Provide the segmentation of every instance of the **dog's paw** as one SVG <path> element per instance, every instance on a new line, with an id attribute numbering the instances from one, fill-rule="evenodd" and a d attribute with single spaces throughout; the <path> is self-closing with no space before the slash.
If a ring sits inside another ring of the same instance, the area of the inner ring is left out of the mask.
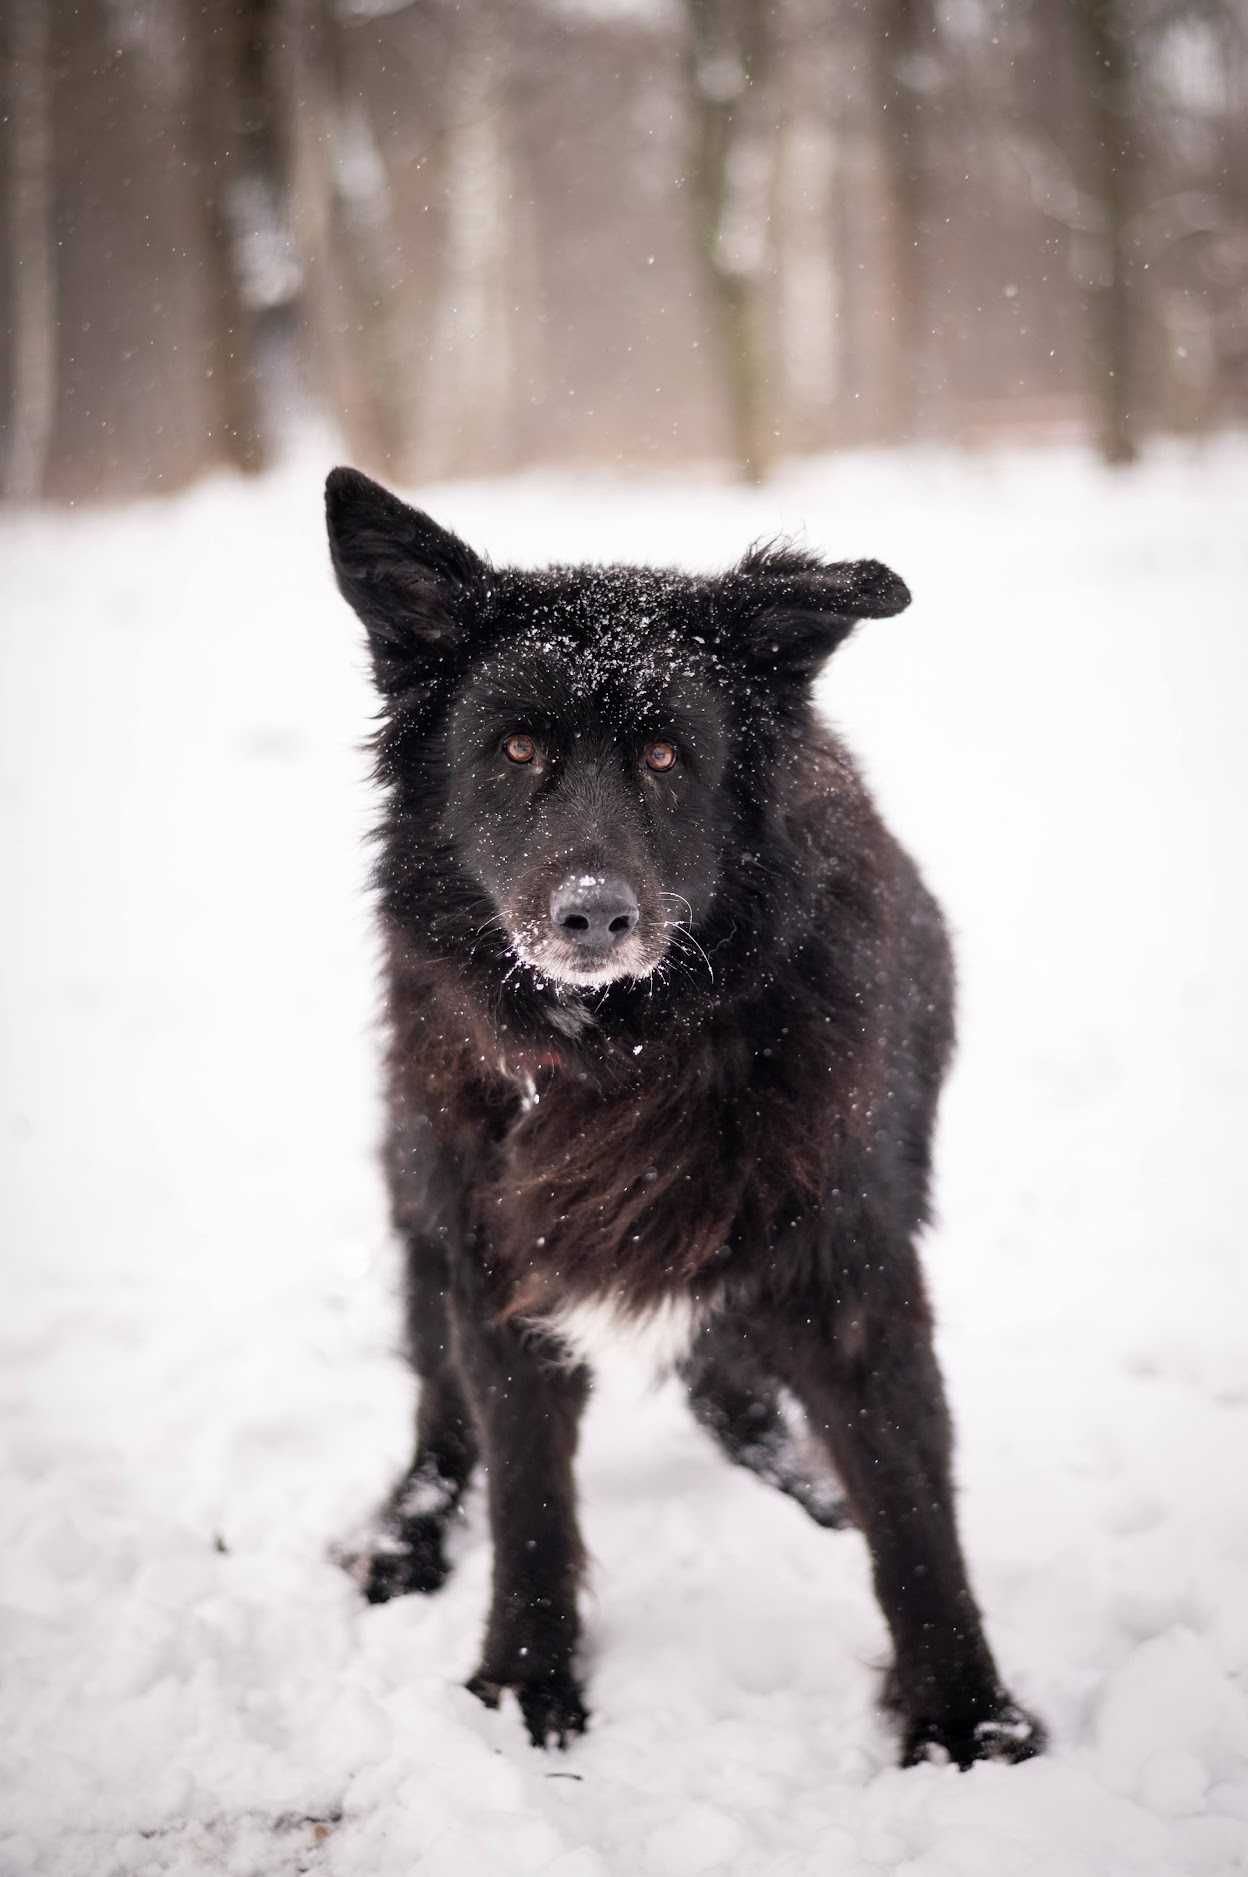
<path id="1" fill-rule="evenodd" d="M 848 1501 L 835 1480 L 816 1475 L 797 1478 L 792 1485 L 782 1487 L 803 1509 L 816 1524 L 827 1530 L 842 1530 L 850 1528 L 854 1522 Z"/>
<path id="2" fill-rule="evenodd" d="M 535 1747 L 566 1749 L 572 1740 L 585 1732 L 590 1718 L 579 1687 L 572 1674 L 561 1670 L 530 1678 L 499 1681 L 482 1669 L 467 1682 L 466 1689 L 489 1708 L 498 1708 L 503 1691 L 509 1688 L 516 1696 L 530 1741 Z"/>
<path id="3" fill-rule="evenodd" d="M 451 1570 L 445 1556 L 442 1522 L 431 1517 L 392 1525 L 384 1524 L 364 1537 L 333 1552 L 334 1559 L 354 1581 L 370 1604 L 382 1603 L 410 1593 L 430 1594 L 440 1588 Z"/>
<path id="4" fill-rule="evenodd" d="M 927 1761 L 950 1761 L 962 1771 L 983 1760 L 1016 1765 L 1045 1751 L 1048 1737 L 1042 1723 L 1008 1697 L 1002 1697 L 989 1711 L 978 1718 L 918 1716 L 904 1720 L 901 1765 L 911 1766 Z"/>

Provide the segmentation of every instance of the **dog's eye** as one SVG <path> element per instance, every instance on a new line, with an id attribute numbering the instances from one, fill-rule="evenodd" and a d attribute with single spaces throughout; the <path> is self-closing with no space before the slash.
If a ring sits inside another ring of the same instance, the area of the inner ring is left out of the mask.
<path id="1" fill-rule="evenodd" d="M 655 741 L 646 745 L 644 755 L 647 766 L 653 771 L 661 773 L 673 769 L 678 759 L 678 754 L 674 745 L 666 741 Z"/>
<path id="2" fill-rule="evenodd" d="M 538 751 L 534 739 L 526 734 L 516 733 L 505 738 L 502 748 L 510 762 L 517 764 L 528 764 L 533 762 Z"/>

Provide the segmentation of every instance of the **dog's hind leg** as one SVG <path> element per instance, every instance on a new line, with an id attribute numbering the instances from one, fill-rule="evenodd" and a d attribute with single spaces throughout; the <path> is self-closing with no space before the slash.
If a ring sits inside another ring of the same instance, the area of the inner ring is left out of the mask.
<path id="1" fill-rule="evenodd" d="M 378 1603 L 411 1592 L 431 1592 L 441 1586 L 450 1569 L 445 1553 L 445 1535 L 467 1489 L 477 1457 L 476 1436 L 451 1351 L 446 1286 L 446 1260 L 439 1245 L 413 1234 L 408 1243 L 408 1341 L 410 1358 L 420 1381 L 414 1456 L 363 1536 L 338 1551 L 338 1559 L 355 1579 L 369 1602 Z"/>
<path id="2" fill-rule="evenodd" d="M 957 1529 L 951 1475 L 951 1428 L 918 1267 L 909 1247 L 900 1244 L 875 1267 L 890 1272 L 889 1288 L 878 1298 L 866 1298 L 851 1319 L 838 1322 L 838 1310 L 817 1294 L 786 1311 L 771 1327 L 775 1358 L 828 1446 L 870 1550 L 876 1593 L 893 1637 L 894 1660 L 885 1688 L 885 1703 L 901 1721 L 903 1765 L 944 1753 L 961 1768 L 980 1760 L 1021 1761 L 1043 1750 L 1046 1737 L 1042 1725 L 1010 1697 L 999 1676 L 969 1584 Z"/>
<path id="3" fill-rule="evenodd" d="M 680 1368 L 695 1418 L 709 1432 L 729 1459 L 796 1501 L 818 1525 L 833 1530 L 852 1522 L 840 1483 L 806 1428 L 793 1425 L 783 1406 L 777 1384 L 752 1355 L 744 1338 L 723 1331 L 710 1334 Z"/>

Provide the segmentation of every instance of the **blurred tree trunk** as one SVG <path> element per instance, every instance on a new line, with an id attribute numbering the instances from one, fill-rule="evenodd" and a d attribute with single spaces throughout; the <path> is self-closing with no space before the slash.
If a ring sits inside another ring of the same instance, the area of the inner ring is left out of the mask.
<path id="1" fill-rule="evenodd" d="M 448 122 L 443 152 L 445 214 L 426 388 L 426 418 L 442 474 L 514 467 L 515 411 L 515 346 L 512 319 L 518 269 L 510 238 L 515 217 L 509 95 L 509 1 L 475 0 L 457 21 Z"/>
<path id="2" fill-rule="evenodd" d="M 282 19 L 286 58 L 283 85 L 292 222 L 304 269 L 303 310 L 310 342 L 310 381 L 341 425 L 350 454 L 368 468 L 393 474 L 402 464 L 406 444 L 399 387 L 404 364 L 396 337 L 394 259 L 398 244 L 391 228 L 385 164 L 372 132 L 361 87 L 352 81 L 351 26 L 339 18 L 332 0 L 283 0 Z"/>
<path id="3" fill-rule="evenodd" d="M 297 309 L 302 273 L 291 235 L 289 205 L 290 182 L 285 135 L 281 117 L 282 0 L 237 0 L 243 17 L 239 101 L 240 178 L 233 220 L 235 250 L 249 317 L 250 358 L 265 445 L 271 452 L 294 415 L 298 399 L 294 381 Z"/>
<path id="4" fill-rule="evenodd" d="M 10 85 L 8 231 L 11 281 L 12 337 L 9 443 L 4 470 L 4 493 L 11 499 L 31 501 L 43 492 L 55 418 L 56 396 L 56 291 L 52 229 L 52 147 L 50 43 L 50 20 L 45 0 L 15 0 L 10 22 Z"/>
<path id="5" fill-rule="evenodd" d="M 244 109 L 249 23 L 247 8 L 231 4 L 215 8 L 190 0 L 185 11 L 191 63 L 188 121 L 190 152 L 202 225 L 207 356 L 204 369 L 209 388 L 209 457 L 249 474 L 261 471 L 266 460 L 255 365 L 254 313 L 245 302 L 239 250 L 234 227 L 239 188 L 243 179 Z"/>
<path id="6" fill-rule="evenodd" d="M 1077 54 L 1082 66 L 1081 79 L 1091 114 L 1091 179 L 1102 220 L 1098 274 L 1089 296 L 1092 347 L 1093 393 L 1098 409 L 1098 443 L 1104 461 L 1116 465 L 1129 464 L 1137 454 L 1132 403 L 1135 315 L 1127 229 L 1136 193 L 1134 185 L 1138 148 L 1128 22 L 1122 0 L 1077 0 L 1074 10 Z"/>
<path id="7" fill-rule="evenodd" d="M 920 368 L 924 343 L 924 272 L 921 245 L 924 145 L 918 83 L 920 63 L 933 30 L 928 0 L 878 0 L 868 9 L 871 91 L 877 114 L 880 193 L 879 278 L 884 312 L 877 338 L 878 373 L 875 430 L 885 442 L 906 442 L 913 437 L 917 423 Z"/>
<path id="8" fill-rule="evenodd" d="M 684 0 L 688 26 L 687 82 L 692 138 L 690 173 L 695 242 L 720 382 L 726 400 L 733 455 L 743 480 L 757 484 L 764 479 L 768 467 L 770 432 L 762 305 L 767 243 L 766 209 L 776 132 L 767 112 L 765 90 L 770 65 L 770 8 L 766 0 Z"/>
<path id="9" fill-rule="evenodd" d="M 855 224 L 851 171 L 853 163 L 852 135 L 844 121 L 837 124 L 831 200 L 830 243 L 836 294 L 833 336 L 834 354 L 830 369 L 834 400 L 834 429 L 831 441 L 837 446 L 856 440 L 859 415 L 854 396 L 858 381 L 859 321 L 859 280 L 853 263 Z"/>

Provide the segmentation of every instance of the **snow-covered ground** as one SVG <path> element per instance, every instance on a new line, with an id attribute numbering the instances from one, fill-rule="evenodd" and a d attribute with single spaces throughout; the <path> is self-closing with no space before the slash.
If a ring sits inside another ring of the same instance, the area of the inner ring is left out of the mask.
<path id="1" fill-rule="evenodd" d="M 899 1770 L 873 1702 L 885 1640 L 857 1534 L 828 1534 L 711 1451 L 672 1386 L 608 1375 L 591 1410 L 581 1472 L 593 1569 L 589 1614 L 592 1732 L 565 1757 L 534 1753 L 513 1710 L 487 1714 L 459 1686 L 473 1665 L 489 1565 L 479 1502 L 458 1537 L 459 1571 L 440 1597 L 365 1609 L 325 1552 L 380 1493 L 408 1445 L 409 1387 L 396 1357 L 395 1264 L 374 1164 L 373 962 L 360 835 L 370 815 L 359 743 L 371 709 L 355 624 L 331 590 L 319 524 L 320 456 L 305 455 L 259 487 L 218 483 L 164 507 L 0 522 L 4 1238 L 0 1526 L 0 1869 L 9 1877 L 495 1876 L 1177 1877 L 1248 1869 L 1248 1302 L 1242 1241 L 1247 1210 L 1248 447 L 1227 442 L 1198 459 L 1173 449 L 1113 481 L 1076 456 L 845 458 L 795 466 L 759 495 L 687 480 L 528 479 L 423 492 L 432 511 L 499 558 L 627 557 L 723 564 L 756 535 L 801 528 L 819 548 L 892 560 L 917 593 L 908 615 L 865 628 L 829 669 L 823 693 L 954 918 L 963 974 L 963 1045 L 944 1114 L 939 1226 L 928 1251 L 959 1434 L 963 1524 L 990 1632 L 1017 1690 L 1051 1721 L 1052 1755 L 1021 1768 Z"/>

